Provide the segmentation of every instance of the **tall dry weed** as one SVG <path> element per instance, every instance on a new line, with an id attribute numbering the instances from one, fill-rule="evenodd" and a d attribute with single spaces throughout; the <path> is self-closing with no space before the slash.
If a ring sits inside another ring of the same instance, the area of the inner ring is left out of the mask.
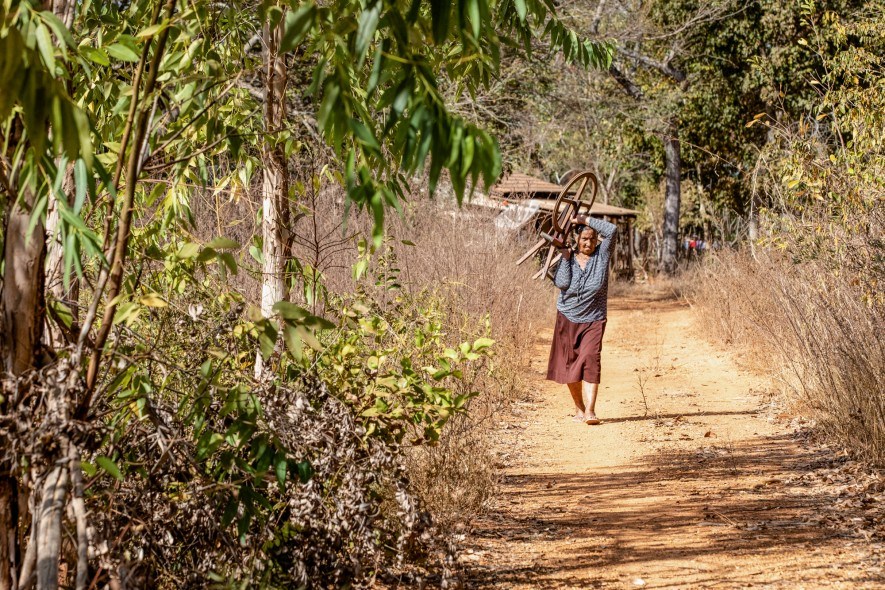
<path id="1" fill-rule="evenodd" d="M 759 253 L 756 258 L 741 252 L 722 252 L 711 258 L 703 268 L 694 297 L 717 337 L 745 354 L 748 361 L 769 374 L 796 400 L 817 419 L 819 430 L 862 458 L 876 464 L 885 464 L 885 317 L 882 308 L 866 298 L 851 273 L 834 273 L 826 263 L 812 260 L 799 263 L 772 253 Z"/>
<path id="2" fill-rule="evenodd" d="M 491 437 L 499 414 L 507 412 L 511 401 L 526 397 L 528 386 L 524 376 L 540 329 L 552 325 L 554 292 L 549 283 L 530 280 L 533 269 L 515 266 L 515 262 L 528 247 L 518 235 L 496 232 L 492 213 L 484 213 L 468 204 L 460 207 L 442 198 L 432 200 L 416 198 L 402 215 L 387 219 L 387 239 L 375 262 L 384 257 L 386 282 L 392 283 L 377 290 L 378 304 L 394 300 L 400 291 L 430 294 L 443 308 L 449 345 L 487 335 L 496 341 L 491 362 L 464 380 L 463 389 L 480 393 L 470 402 L 469 412 L 450 419 L 437 445 L 414 448 L 410 456 L 409 478 L 439 527 L 453 532 L 466 526 L 471 516 L 481 512 L 495 490 L 498 475 Z M 328 291 L 339 294 L 356 288 L 350 270 L 358 258 L 353 239 L 347 246 L 339 241 L 349 236 L 370 234 L 371 221 L 352 211 L 346 226 L 342 226 L 344 196 L 326 189 L 309 192 L 303 204 L 307 215 L 299 221 L 300 235 L 295 248 L 300 259 L 318 266 Z"/>

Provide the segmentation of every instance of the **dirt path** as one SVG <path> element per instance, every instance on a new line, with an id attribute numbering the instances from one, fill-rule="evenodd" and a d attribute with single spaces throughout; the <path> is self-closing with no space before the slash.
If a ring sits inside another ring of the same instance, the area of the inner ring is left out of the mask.
<path id="1" fill-rule="evenodd" d="M 828 516 L 841 498 L 835 486 L 815 486 L 820 470 L 832 467 L 831 453 L 802 444 L 793 430 L 776 417 L 762 380 L 738 369 L 726 352 L 714 349 L 698 335 L 691 309 L 678 302 L 620 300 L 611 302 L 603 355 L 603 378 L 597 410 L 604 423 L 594 428 L 569 421 L 572 408 L 566 389 L 542 380 L 551 333 L 539 334 L 532 372 L 537 374 L 537 400 L 518 405 L 513 422 L 503 426 L 505 481 L 491 516 L 481 519 L 471 547 L 461 558 L 468 569 L 467 588 L 878 588 L 885 587 L 872 545 L 860 536 L 828 525 Z"/>

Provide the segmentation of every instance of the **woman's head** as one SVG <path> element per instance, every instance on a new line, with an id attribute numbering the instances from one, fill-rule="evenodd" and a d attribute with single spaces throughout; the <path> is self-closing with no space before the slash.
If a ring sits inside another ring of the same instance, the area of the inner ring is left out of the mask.
<path id="1" fill-rule="evenodd" d="M 598 233 L 594 228 L 584 225 L 579 225 L 575 227 L 575 238 L 577 245 L 577 249 L 581 254 L 588 255 L 592 254 L 598 245 Z"/>

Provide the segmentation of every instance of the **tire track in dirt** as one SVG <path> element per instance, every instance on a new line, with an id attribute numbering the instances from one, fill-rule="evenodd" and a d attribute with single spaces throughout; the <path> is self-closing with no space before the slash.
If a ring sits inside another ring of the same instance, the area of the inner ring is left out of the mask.
<path id="1" fill-rule="evenodd" d="M 514 405 L 514 415 L 501 428 L 504 480 L 490 515 L 480 518 L 468 549 L 460 557 L 467 571 L 465 585 L 469 588 L 883 588 L 882 570 L 869 543 L 842 530 L 821 526 L 820 515 L 830 510 L 837 498 L 804 482 L 801 475 L 831 459 L 826 452 L 803 446 L 790 428 L 776 419 L 764 380 L 737 368 L 727 352 L 713 348 L 700 334 L 689 307 L 677 301 L 611 300 L 603 351 L 603 374 L 597 410 L 604 424 L 592 427 L 570 421 L 572 406 L 565 387 L 543 381 L 551 332 L 540 333 L 531 367 L 537 389 L 536 399 Z"/>

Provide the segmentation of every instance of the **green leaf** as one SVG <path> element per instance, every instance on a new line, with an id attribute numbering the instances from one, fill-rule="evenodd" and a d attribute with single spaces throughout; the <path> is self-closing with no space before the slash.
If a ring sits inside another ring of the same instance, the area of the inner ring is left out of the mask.
<path id="1" fill-rule="evenodd" d="M 437 45 L 443 44 L 446 40 L 448 36 L 450 16 L 452 7 L 452 3 L 447 0 L 431 0 L 432 31 L 434 40 Z"/>
<path id="2" fill-rule="evenodd" d="M 262 5 L 265 9 L 263 18 L 265 18 L 270 29 L 276 28 L 279 24 L 283 15 L 283 9 L 272 2 L 263 2 Z"/>
<path id="3" fill-rule="evenodd" d="M 369 204 L 373 214 L 374 221 L 372 233 L 373 239 L 373 244 L 377 249 L 381 246 L 384 235 L 384 202 L 383 195 L 380 190 L 371 195 Z"/>
<path id="4" fill-rule="evenodd" d="M 206 247 L 216 249 L 238 249 L 241 247 L 239 243 L 231 239 L 223 237 L 216 237 L 206 245 Z"/>
<path id="5" fill-rule="evenodd" d="M 75 162 L 74 168 L 75 190 L 75 198 L 74 202 L 73 213 L 79 215 L 86 197 L 88 186 L 88 179 L 86 165 L 83 159 L 81 158 Z"/>
<path id="6" fill-rule="evenodd" d="M 229 253 L 225 252 L 221 252 L 217 254 L 217 255 L 229 272 L 233 274 L 238 274 L 238 266 L 236 261 L 233 256 Z"/>
<path id="7" fill-rule="evenodd" d="M 481 26 L 481 22 L 479 0 L 467 0 L 468 4 L 468 10 L 474 39 L 478 39 L 479 37 Z"/>
<path id="8" fill-rule="evenodd" d="M 196 257 L 200 250 L 200 246 L 195 243 L 185 243 L 179 250 L 176 255 L 177 258 L 182 259 L 188 259 Z"/>
<path id="9" fill-rule="evenodd" d="M 204 263 L 208 262 L 216 258 L 218 254 L 213 248 L 203 247 L 196 259 L 197 262 Z"/>
<path id="10" fill-rule="evenodd" d="M 128 326 L 132 324 L 141 312 L 142 308 L 135 302 L 126 302 L 118 306 L 114 316 L 113 323 L 116 324 L 123 323 Z"/>
<path id="11" fill-rule="evenodd" d="M 288 320 L 303 320 L 311 315 L 309 311 L 295 304 L 285 301 L 279 301 L 272 308 L 273 311 L 279 314 L 284 318 Z"/>
<path id="12" fill-rule="evenodd" d="M 303 357 L 303 348 L 301 339 L 298 332 L 294 326 L 290 325 L 286 325 L 284 329 L 284 339 L 287 347 L 292 357 L 296 362 L 300 362 Z"/>
<path id="13" fill-rule="evenodd" d="M 355 54 L 357 59 L 358 65 L 362 65 L 369 45 L 376 31 L 380 16 L 381 8 L 381 2 L 376 2 L 368 10 L 364 10 L 360 16 L 355 46 Z"/>
<path id="14" fill-rule="evenodd" d="M 365 259 L 360 259 L 353 267 L 353 280 L 358 281 L 366 271 L 369 265 L 369 261 Z"/>
<path id="15" fill-rule="evenodd" d="M 79 50 L 82 55 L 87 59 L 100 66 L 110 66 L 110 61 L 108 55 L 103 49 L 86 46 L 82 46 Z"/>
<path id="16" fill-rule="evenodd" d="M 303 483 L 307 483 L 311 478 L 314 473 L 311 464 L 307 461 L 302 461 L 296 465 L 299 477 Z"/>
<path id="17" fill-rule="evenodd" d="M 47 305 L 50 310 L 52 315 L 66 327 L 70 329 L 73 323 L 73 315 L 70 308 L 62 302 L 55 299 L 48 299 Z"/>
<path id="18" fill-rule="evenodd" d="M 478 339 L 473 343 L 472 348 L 475 351 L 483 350 L 483 349 L 491 347 L 495 342 L 494 340 L 489 338 L 484 337 Z"/>
<path id="19" fill-rule="evenodd" d="M 105 50 L 108 54 L 110 56 L 122 61 L 129 62 L 137 62 L 140 60 L 140 56 L 132 49 L 121 43 L 115 43 L 106 47 Z"/>
<path id="20" fill-rule="evenodd" d="M 169 26 L 169 21 L 164 22 L 160 23 L 147 27 L 136 34 L 136 38 L 146 39 L 144 38 L 152 37 L 163 30 Z"/>
<path id="21" fill-rule="evenodd" d="M 520 20 L 524 21 L 526 17 L 527 10 L 525 0 L 514 0 L 514 5 Z"/>
<path id="22" fill-rule="evenodd" d="M 324 348 L 320 342 L 310 330 L 302 326 L 297 326 L 295 329 L 301 339 L 317 352 L 321 352 Z"/>
<path id="23" fill-rule="evenodd" d="M 231 494 L 226 505 L 222 515 L 221 522 L 222 528 L 225 528 L 232 523 L 237 514 L 239 505 L 239 501 L 235 494 Z"/>
<path id="24" fill-rule="evenodd" d="M 94 476 L 97 470 L 95 465 L 89 462 L 85 461 L 81 461 L 80 464 L 81 469 L 86 476 L 90 478 Z"/>
<path id="25" fill-rule="evenodd" d="M 64 24 L 55 14 L 50 11 L 43 11 L 39 14 L 43 20 L 52 30 L 58 39 L 68 46 L 73 47 L 74 43 L 73 37 Z"/>
<path id="26" fill-rule="evenodd" d="M 37 24 L 35 33 L 38 49 L 41 55 L 41 57 L 50 73 L 55 74 L 55 67 L 54 48 L 51 37 L 47 28 L 41 24 Z"/>
<path id="27" fill-rule="evenodd" d="M 281 490 L 284 490 L 287 473 L 287 461 L 285 453 L 281 451 L 278 451 L 275 458 L 275 473 Z"/>
<path id="28" fill-rule="evenodd" d="M 375 137 L 366 125 L 355 119 L 350 120 L 350 126 L 357 140 L 373 152 L 380 154 L 380 145 Z"/>
<path id="29" fill-rule="evenodd" d="M 280 52 L 283 53 L 291 51 L 303 40 L 313 25 L 313 21 L 316 13 L 316 7 L 311 1 L 301 6 L 296 12 L 287 11 L 283 28 L 283 35 L 280 44 Z"/>
<path id="30" fill-rule="evenodd" d="M 107 473 L 120 481 L 125 480 L 119 468 L 113 460 L 105 456 L 97 456 L 96 461 L 97 465 L 103 469 Z"/>
<path id="31" fill-rule="evenodd" d="M 259 347 L 262 357 L 266 360 L 270 358 L 276 346 L 277 336 L 277 331 L 272 324 L 272 323 L 267 320 L 263 320 L 257 323 L 260 330 L 259 335 Z"/>
<path id="32" fill-rule="evenodd" d="M 45 191 L 39 198 L 37 202 L 32 209 L 30 214 L 28 226 L 26 230 L 26 239 L 30 240 L 33 233 L 37 226 L 45 217 L 46 210 L 48 205 L 48 196 Z"/>
<path id="33" fill-rule="evenodd" d="M 167 187 L 165 183 L 160 182 L 155 185 L 147 197 L 145 202 L 148 207 L 152 207 L 164 193 Z"/>

